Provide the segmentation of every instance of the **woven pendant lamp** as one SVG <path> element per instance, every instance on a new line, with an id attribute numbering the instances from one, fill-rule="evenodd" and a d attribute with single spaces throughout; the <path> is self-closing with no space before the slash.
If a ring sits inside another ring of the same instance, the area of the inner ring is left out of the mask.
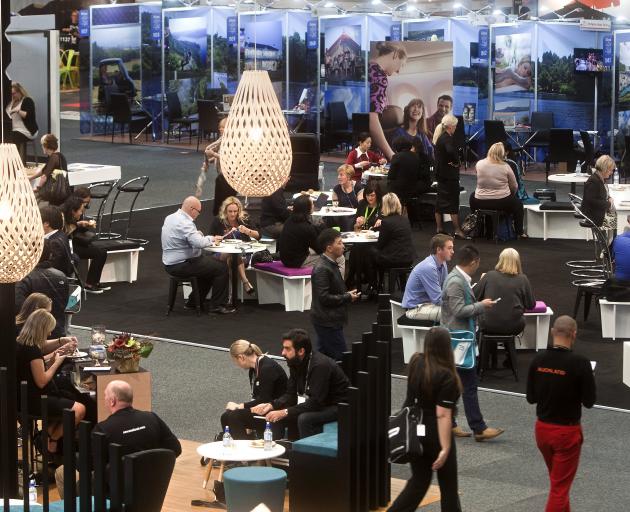
<path id="1" fill-rule="evenodd" d="M 44 233 L 41 218 L 36 199 L 29 181 L 24 173 L 22 161 L 15 145 L 11 144 L 0 144 L 0 283 L 15 283 L 31 272 L 38 262 L 42 251 L 44 240 Z"/>
<path id="2" fill-rule="evenodd" d="M 221 170 L 227 181 L 238 193 L 245 196 L 260 197 L 268 196 L 280 188 L 289 178 L 292 160 L 292 150 L 286 121 L 283 115 L 267 71 L 249 70 L 243 73 L 231 106 L 221 144 Z"/>

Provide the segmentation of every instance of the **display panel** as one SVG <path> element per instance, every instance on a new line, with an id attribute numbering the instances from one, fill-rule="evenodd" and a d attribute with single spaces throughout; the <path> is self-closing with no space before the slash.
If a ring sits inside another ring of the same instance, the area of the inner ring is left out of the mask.
<path id="1" fill-rule="evenodd" d="M 502 93 L 531 90 L 533 86 L 533 67 L 531 58 L 532 52 L 531 33 L 516 33 L 518 34 L 500 35 L 496 35 L 495 46 L 495 56 L 496 68 L 494 80 L 496 93 Z"/>
<path id="2" fill-rule="evenodd" d="M 601 73 L 605 71 L 611 70 L 604 65 L 603 56 L 603 50 L 599 49 L 575 48 L 573 52 L 574 73 Z"/>
<path id="3" fill-rule="evenodd" d="M 331 83 L 340 83 L 347 80 L 352 81 L 360 81 L 365 79 L 363 55 L 361 48 L 361 36 L 362 26 L 358 25 L 345 25 L 333 27 L 327 30 L 325 34 L 325 60 L 326 78 Z"/>

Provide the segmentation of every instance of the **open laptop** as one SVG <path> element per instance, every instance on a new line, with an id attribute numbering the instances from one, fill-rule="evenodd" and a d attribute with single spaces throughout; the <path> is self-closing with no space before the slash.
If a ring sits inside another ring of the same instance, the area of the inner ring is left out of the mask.
<path id="1" fill-rule="evenodd" d="M 327 205 L 328 199 L 328 195 L 324 193 L 320 193 L 316 200 L 314 202 L 314 210 L 319 210 L 323 207 Z"/>

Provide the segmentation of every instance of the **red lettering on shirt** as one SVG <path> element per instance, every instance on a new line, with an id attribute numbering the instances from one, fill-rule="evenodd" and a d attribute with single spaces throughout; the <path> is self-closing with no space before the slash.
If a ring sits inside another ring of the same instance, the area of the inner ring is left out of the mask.
<path id="1" fill-rule="evenodd" d="M 537 371 L 541 373 L 549 373 L 551 374 L 564 376 L 566 375 L 566 371 L 561 369 L 556 369 L 543 367 L 539 367 L 538 366 Z"/>

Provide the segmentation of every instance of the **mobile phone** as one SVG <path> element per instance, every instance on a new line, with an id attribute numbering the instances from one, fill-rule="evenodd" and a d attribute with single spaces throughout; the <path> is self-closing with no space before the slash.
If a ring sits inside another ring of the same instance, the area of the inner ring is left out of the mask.
<path id="1" fill-rule="evenodd" d="M 498 298 L 493 301 L 496 303 L 500 301 L 501 299 L 501 297 Z"/>

